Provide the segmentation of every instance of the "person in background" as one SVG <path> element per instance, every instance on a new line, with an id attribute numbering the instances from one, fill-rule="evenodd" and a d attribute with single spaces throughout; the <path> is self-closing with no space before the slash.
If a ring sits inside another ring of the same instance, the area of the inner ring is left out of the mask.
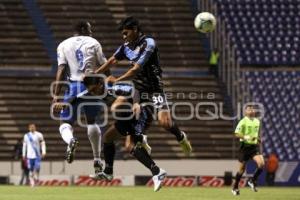
<path id="1" fill-rule="evenodd" d="M 256 163 L 257 167 L 253 175 L 247 182 L 250 188 L 255 192 L 257 192 L 257 180 L 259 176 L 262 172 L 264 167 L 264 159 L 260 150 L 259 143 L 261 142 L 260 137 L 260 124 L 261 126 L 260 120 L 256 117 L 256 113 L 253 105 L 246 105 L 244 113 L 244 118 L 240 120 L 237 126 L 234 134 L 236 138 L 239 138 L 240 142 L 240 146 L 239 153 L 238 157 L 239 169 L 236 175 L 234 185 L 232 189 L 233 195 L 240 195 L 239 187 L 239 183 L 245 171 L 247 162 L 252 159 Z"/>
<path id="2" fill-rule="evenodd" d="M 27 162 L 26 159 L 22 159 L 22 155 L 23 141 L 22 139 L 19 139 L 17 143 L 14 147 L 14 153 L 15 151 L 14 158 L 15 160 L 19 160 L 21 161 L 21 165 L 22 173 L 21 178 L 19 184 L 20 185 L 24 185 L 24 179 L 25 181 L 25 185 L 28 185 L 29 183 L 29 170 L 27 166 Z"/>
<path id="3" fill-rule="evenodd" d="M 219 54 L 216 48 L 215 47 L 211 53 L 209 61 L 210 66 L 209 70 L 210 71 L 208 72 L 216 77 L 218 77 L 218 66 Z"/>
<path id="4" fill-rule="evenodd" d="M 267 170 L 266 177 L 266 182 L 268 186 L 274 186 L 274 183 L 276 172 L 278 168 L 278 159 L 275 153 L 271 153 L 268 158 L 266 164 L 266 172 Z"/>
<path id="5" fill-rule="evenodd" d="M 28 125 L 29 132 L 24 135 L 23 145 L 22 154 L 23 160 L 26 160 L 29 171 L 29 179 L 31 187 L 34 187 L 37 182 L 39 177 L 39 173 L 40 169 L 41 159 L 45 157 L 46 153 L 46 146 L 44 138 L 42 134 L 36 130 L 36 127 L 34 123 Z"/>

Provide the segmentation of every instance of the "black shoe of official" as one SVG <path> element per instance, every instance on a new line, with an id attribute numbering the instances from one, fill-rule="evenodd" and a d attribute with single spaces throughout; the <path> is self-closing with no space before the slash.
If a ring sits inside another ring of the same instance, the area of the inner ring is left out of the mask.
<path id="1" fill-rule="evenodd" d="M 234 196 L 236 196 L 240 195 L 240 192 L 238 188 L 233 188 L 232 191 L 231 191 Z"/>
<path id="2" fill-rule="evenodd" d="M 256 182 L 251 179 L 250 178 L 247 182 L 248 186 L 255 192 L 257 192 L 256 183 Z"/>
<path id="3" fill-rule="evenodd" d="M 78 141 L 76 138 L 73 138 L 68 146 L 66 154 L 66 160 L 68 163 L 72 163 L 74 159 L 74 157 L 75 151 L 77 147 L 79 142 Z"/>

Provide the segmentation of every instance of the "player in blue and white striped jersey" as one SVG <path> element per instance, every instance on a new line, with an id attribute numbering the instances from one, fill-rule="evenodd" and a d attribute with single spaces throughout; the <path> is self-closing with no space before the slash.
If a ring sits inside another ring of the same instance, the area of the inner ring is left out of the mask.
<path id="1" fill-rule="evenodd" d="M 77 108 L 83 102 L 92 102 L 96 104 L 97 100 L 76 98 L 78 94 L 86 90 L 86 89 L 83 83 L 83 75 L 91 70 L 92 72 L 97 65 L 105 63 L 106 59 L 102 51 L 102 48 L 100 44 L 96 39 L 92 38 L 92 32 L 90 22 L 83 21 L 76 24 L 75 29 L 76 34 L 60 43 L 57 49 L 57 54 L 58 68 L 56 78 L 57 82 L 62 81 L 65 75 L 67 76 L 68 85 L 69 87 L 65 93 L 63 101 L 66 102 L 71 103 L 71 107 L 67 107 L 62 110 L 60 115 L 61 119 L 61 124 L 59 128 L 59 131 L 63 139 L 68 145 L 66 159 L 68 163 L 73 163 L 75 150 L 78 143 L 77 139 L 73 135 L 73 128 L 72 126 L 74 122 L 78 117 Z M 101 147 L 101 132 L 99 127 L 96 123 L 96 119 L 101 109 L 101 106 L 82 106 L 87 120 L 87 132 L 93 151 L 95 172 L 98 172 L 102 170 L 100 157 Z M 56 84 L 54 94 L 53 103 L 57 103 L 62 86 L 62 84 Z"/>
<path id="2" fill-rule="evenodd" d="M 39 177 L 39 173 L 40 169 L 41 159 L 45 157 L 46 153 L 46 146 L 44 138 L 42 133 L 36 131 L 36 127 L 35 124 L 29 124 L 28 128 L 29 132 L 24 135 L 23 144 L 22 154 L 23 160 L 26 160 L 28 169 L 29 169 L 29 175 L 30 185 L 33 187 L 37 181 Z"/>

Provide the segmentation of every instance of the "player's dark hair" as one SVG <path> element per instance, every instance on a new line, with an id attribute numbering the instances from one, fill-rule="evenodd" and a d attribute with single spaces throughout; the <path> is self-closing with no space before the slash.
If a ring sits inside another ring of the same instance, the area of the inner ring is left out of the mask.
<path id="1" fill-rule="evenodd" d="M 84 34 L 82 35 L 87 34 L 89 33 L 89 22 L 87 21 L 78 21 L 74 26 L 74 31 L 79 34 Z"/>
<path id="2" fill-rule="evenodd" d="M 254 108 L 254 105 L 250 104 L 247 104 L 245 108 L 246 109 L 250 107 L 250 108 Z"/>
<path id="3" fill-rule="evenodd" d="M 127 17 L 121 21 L 118 25 L 118 30 L 121 31 L 124 29 L 128 29 L 132 30 L 136 28 L 139 32 L 140 30 L 140 25 L 138 20 L 132 16 L 128 16 L 130 17 Z"/>
<path id="4" fill-rule="evenodd" d="M 83 80 L 84 85 L 87 87 L 91 85 L 97 85 L 101 83 L 104 83 L 104 81 L 102 77 L 92 75 L 88 76 L 90 75 L 86 75 Z"/>

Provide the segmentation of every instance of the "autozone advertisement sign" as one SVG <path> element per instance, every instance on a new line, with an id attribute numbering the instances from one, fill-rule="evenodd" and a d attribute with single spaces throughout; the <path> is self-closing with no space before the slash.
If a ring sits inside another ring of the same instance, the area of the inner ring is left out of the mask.
<path id="1" fill-rule="evenodd" d="M 81 186 L 100 186 L 104 187 L 111 186 L 134 186 L 134 176 L 116 176 L 112 181 L 100 180 L 94 180 L 92 179 L 88 176 L 75 176 L 74 181 L 74 185 Z"/>
<path id="2" fill-rule="evenodd" d="M 71 185 L 72 177 L 67 175 L 52 175 L 50 176 L 40 176 L 39 180 L 36 185 L 41 186 L 66 186 Z M 21 178 L 20 176 L 9 176 L 9 180 L 10 184 L 19 185 L 19 182 Z"/>
<path id="3" fill-rule="evenodd" d="M 50 175 L 48 176 L 41 176 L 37 184 L 35 185 L 42 186 L 68 186 L 72 185 L 79 186 L 97 186 L 101 187 L 122 186 L 131 186 L 138 185 L 143 186 L 141 185 L 152 187 L 153 185 L 152 176 L 117 176 L 111 181 L 99 180 L 95 180 L 85 175 L 79 176 L 57 175 Z M 163 186 L 166 187 L 196 187 L 200 186 L 205 187 L 220 187 L 225 186 L 225 182 L 223 177 L 211 176 L 169 176 L 164 179 Z M 20 176 L 9 176 L 10 184 L 19 185 Z M 246 182 L 246 178 L 243 178 L 240 183 L 241 187 L 245 186 Z"/>
<path id="4" fill-rule="evenodd" d="M 169 176 L 167 177 L 166 177 L 163 183 L 164 188 L 165 187 L 193 187 L 197 186 L 208 187 L 220 187 L 225 186 L 225 184 L 224 177 L 212 176 Z M 136 176 L 135 180 L 135 184 L 138 185 L 145 185 L 150 187 L 154 186 L 153 185 L 152 177 L 148 176 Z M 246 179 L 244 177 L 240 182 L 240 187 L 244 187 L 246 183 Z"/>
<path id="5" fill-rule="evenodd" d="M 197 177 L 185 177 L 179 176 L 177 177 L 166 177 L 163 183 L 164 186 L 169 187 L 192 187 L 197 185 Z M 151 186 L 152 188 L 153 184 L 152 177 L 136 177 L 136 185 L 139 185 L 140 182 L 142 185 Z M 147 181 L 144 185 L 143 183 L 146 179 Z"/>
<path id="6" fill-rule="evenodd" d="M 48 176 L 40 176 L 39 180 L 36 185 L 41 186 L 67 186 L 71 185 L 80 186 L 97 186 L 101 187 L 118 186 L 134 186 L 134 176 L 128 176 L 116 177 L 111 181 L 99 180 L 95 180 L 85 175 L 80 176 L 54 175 L 50 175 Z M 21 177 L 19 176 L 10 176 L 9 179 L 11 184 L 18 185 Z"/>

